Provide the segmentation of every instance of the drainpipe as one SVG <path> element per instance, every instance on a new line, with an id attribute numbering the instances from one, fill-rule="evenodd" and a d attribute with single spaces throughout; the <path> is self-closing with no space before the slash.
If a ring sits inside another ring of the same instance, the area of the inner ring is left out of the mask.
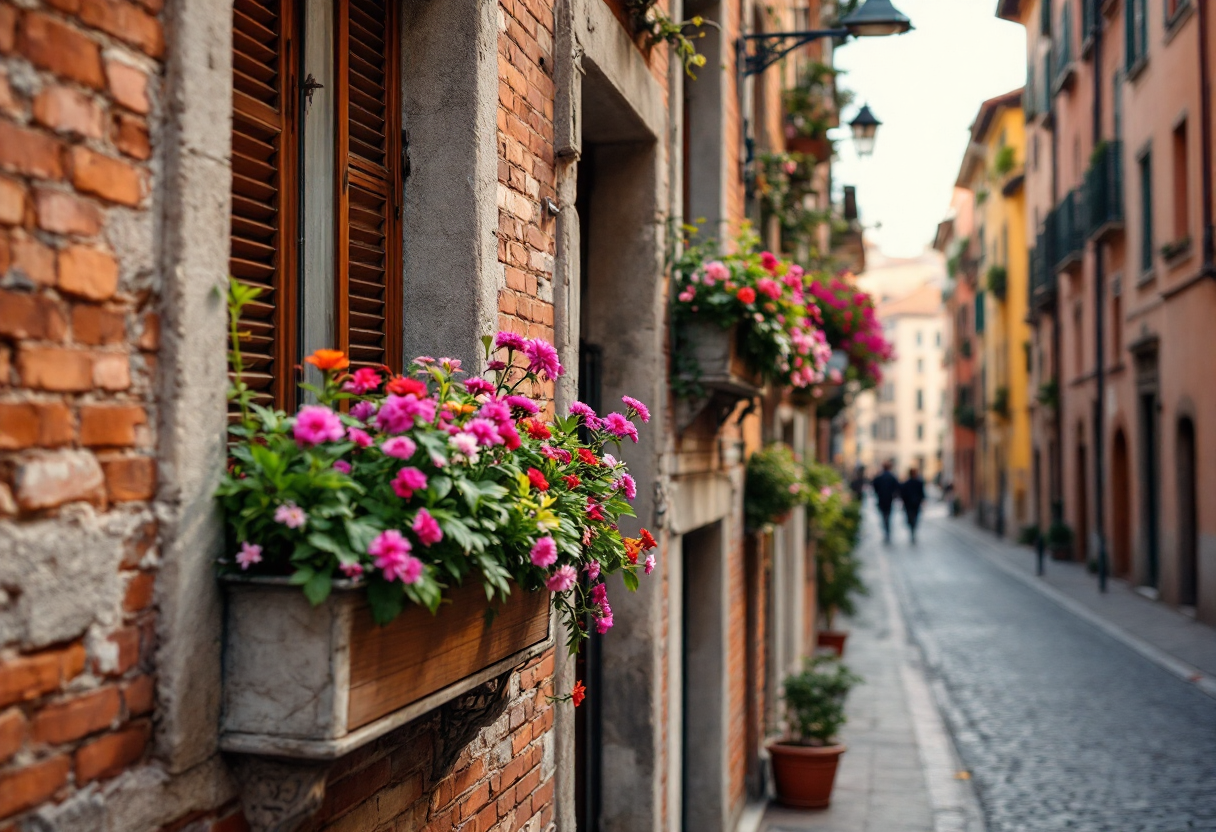
<path id="1" fill-rule="evenodd" d="M 1209 65 L 1208 40 L 1208 0 L 1197 0 L 1197 24 L 1199 28 L 1199 54 L 1201 133 L 1203 238 L 1203 273 L 1210 277 L 1216 277 L 1216 235 L 1213 224 L 1213 184 L 1211 83 Z"/>
<path id="2" fill-rule="evenodd" d="M 1101 594 L 1107 591 L 1108 557 L 1105 532 L 1104 457 L 1105 388 L 1104 345 L 1105 306 L 1104 243 L 1100 238 L 1094 241 L 1096 389 L 1094 436 L 1095 517 L 1098 540 L 1098 584 Z M 1102 12 L 1094 9 L 1093 40 L 1093 145 L 1097 148 L 1102 136 Z"/>
<path id="3" fill-rule="evenodd" d="M 1053 376 L 1056 384 L 1057 396 L 1054 431 L 1056 451 L 1052 467 L 1052 499 L 1051 512 L 1053 524 L 1063 521 L 1063 501 L 1062 494 L 1063 482 L 1062 463 L 1064 452 L 1063 437 L 1064 387 L 1062 380 L 1061 342 L 1062 304 L 1058 277 L 1057 275 L 1053 304 L 1052 341 L 1052 354 Z M 1049 120 L 1051 124 L 1051 190 L 1053 210 L 1059 203 L 1059 189 L 1058 158 L 1059 146 L 1054 95 L 1049 95 Z M 1049 75 L 1044 81 L 1050 86 L 1051 80 Z M 1049 228 L 1047 233 L 1054 234 L 1054 228 Z M 1054 275 L 1054 264 L 1048 264 Z"/>

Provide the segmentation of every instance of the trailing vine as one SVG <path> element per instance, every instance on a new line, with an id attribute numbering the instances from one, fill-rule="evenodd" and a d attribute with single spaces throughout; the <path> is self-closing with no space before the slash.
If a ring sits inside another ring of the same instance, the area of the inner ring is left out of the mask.
<path id="1" fill-rule="evenodd" d="M 685 34 L 685 29 L 692 28 L 699 29 L 708 23 L 699 15 L 683 21 L 675 21 L 657 6 L 658 0 L 627 0 L 627 7 L 630 12 L 635 32 L 645 35 L 649 46 L 666 43 L 681 62 L 687 75 L 691 78 L 696 79 L 694 69 L 706 65 L 706 57 L 698 52 L 692 38 Z M 694 37 L 698 39 L 705 36 L 705 31 L 698 31 Z"/>

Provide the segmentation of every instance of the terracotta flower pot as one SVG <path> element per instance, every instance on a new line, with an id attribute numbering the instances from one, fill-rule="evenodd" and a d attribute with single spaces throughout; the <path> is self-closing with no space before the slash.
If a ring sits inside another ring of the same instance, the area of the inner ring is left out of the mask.
<path id="1" fill-rule="evenodd" d="M 807 746 L 778 742 L 767 745 L 767 749 L 771 755 L 777 798 L 780 803 L 795 808 L 825 808 L 829 805 L 840 756 L 848 749 L 842 744 L 821 747 Z"/>
<path id="2" fill-rule="evenodd" d="M 847 631 L 822 630 L 817 633 L 817 646 L 830 649 L 839 657 L 843 657 L 846 642 L 848 635 Z"/>

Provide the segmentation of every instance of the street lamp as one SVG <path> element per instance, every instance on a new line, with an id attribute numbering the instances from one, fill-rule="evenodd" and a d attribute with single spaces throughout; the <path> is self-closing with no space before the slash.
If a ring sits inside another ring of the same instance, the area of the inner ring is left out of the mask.
<path id="1" fill-rule="evenodd" d="M 738 39 L 736 47 L 743 78 L 759 74 L 793 50 L 822 38 L 870 37 L 902 34 L 912 29 L 912 25 L 908 17 L 895 8 L 890 0 L 866 0 L 857 10 L 840 21 L 838 28 L 821 30 L 745 34 Z M 748 52 L 748 43 L 754 44 L 754 51 Z"/>
<path id="2" fill-rule="evenodd" d="M 855 149 L 859 157 L 867 157 L 873 154 L 876 137 L 877 129 L 881 124 L 866 103 L 850 123 Z M 878 0 L 870 0 L 871 4 Z"/>

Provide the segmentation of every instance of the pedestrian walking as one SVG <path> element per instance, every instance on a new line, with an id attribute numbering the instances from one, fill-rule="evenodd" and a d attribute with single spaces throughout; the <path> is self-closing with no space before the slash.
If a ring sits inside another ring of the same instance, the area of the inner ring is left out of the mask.
<path id="1" fill-rule="evenodd" d="M 884 543 L 889 544 L 891 538 L 890 517 L 894 501 L 900 490 L 900 484 L 897 478 L 891 473 L 892 461 L 885 461 L 883 465 L 883 470 L 871 483 L 882 520 L 884 536 Z"/>
<path id="2" fill-rule="evenodd" d="M 864 488 L 866 484 L 865 470 L 862 465 L 856 465 L 854 476 L 850 484 L 850 488 L 856 501 L 862 502 L 864 498 Z"/>
<path id="3" fill-rule="evenodd" d="M 920 509 L 925 497 L 925 485 L 916 468 L 910 468 L 908 474 L 908 478 L 899 487 L 900 497 L 906 516 L 912 544 L 916 542 L 916 530 L 919 518 Z"/>

